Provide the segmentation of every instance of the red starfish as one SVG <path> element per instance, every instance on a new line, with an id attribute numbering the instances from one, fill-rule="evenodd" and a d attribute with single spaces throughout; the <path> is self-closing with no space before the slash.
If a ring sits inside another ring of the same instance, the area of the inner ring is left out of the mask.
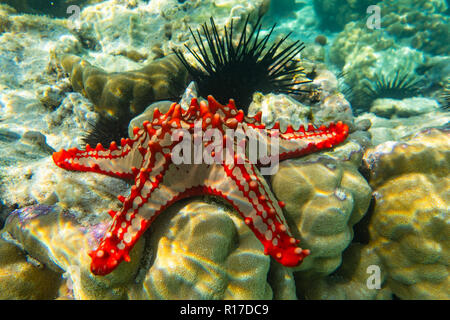
<path id="1" fill-rule="evenodd" d="M 118 196 L 123 205 L 119 212 L 110 211 L 113 223 L 96 250 L 89 253 L 92 259 L 91 270 L 94 274 L 105 275 L 113 271 L 122 260 L 130 261 L 129 251 L 158 215 L 174 202 L 182 198 L 198 195 L 213 195 L 226 199 L 240 214 L 244 220 L 264 246 L 264 253 L 270 255 L 277 261 L 286 266 L 296 266 L 309 254 L 309 250 L 303 250 L 296 245 L 300 242 L 291 236 L 281 208 L 284 204 L 277 201 L 260 172 L 263 156 L 259 156 L 256 164 L 250 163 L 248 149 L 243 155 L 234 157 L 234 161 L 221 163 L 175 164 L 172 155 L 175 147 L 181 143 L 171 137 L 175 130 L 183 129 L 188 133 L 194 133 L 196 129 L 195 123 L 202 119 L 201 133 L 213 128 L 224 134 L 224 144 L 230 129 L 240 129 L 246 132 L 258 129 L 267 135 L 259 134 L 255 138 L 265 140 L 275 153 L 271 155 L 283 159 L 296 157 L 334 146 L 342 142 L 348 136 L 348 126 L 340 122 L 315 129 L 311 124 L 306 131 L 302 126 L 296 131 L 290 125 L 285 132 L 279 134 L 279 150 L 266 137 L 277 136 L 279 124 L 268 130 L 261 122 L 261 113 L 249 118 L 236 108 L 232 99 L 227 106 L 223 106 L 208 96 L 208 103 L 192 100 L 190 107 L 185 111 L 179 105 L 174 103 L 166 114 L 161 114 L 158 109 L 154 109 L 153 122 L 145 121 L 142 128 L 134 128 L 135 139 L 122 139 L 120 148 L 114 141 L 107 150 L 100 144 L 94 149 L 87 145 L 85 150 L 72 149 L 59 151 L 53 154 L 53 160 L 61 168 L 80 171 L 90 171 L 125 179 L 133 179 L 135 183 L 128 197 Z M 215 156 L 214 151 L 209 150 L 211 156 Z"/>

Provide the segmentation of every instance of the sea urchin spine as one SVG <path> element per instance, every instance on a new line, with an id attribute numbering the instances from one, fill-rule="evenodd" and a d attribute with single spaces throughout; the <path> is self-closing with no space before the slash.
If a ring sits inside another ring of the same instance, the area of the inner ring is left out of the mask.
<path id="1" fill-rule="evenodd" d="M 237 45 L 233 41 L 233 20 L 229 29 L 224 26 L 224 35 L 220 36 L 213 18 L 210 19 L 210 28 L 206 23 L 195 33 L 190 29 L 191 34 L 197 48 L 197 52 L 185 45 L 187 49 L 197 61 L 199 66 L 191 65 L 180 50 L 173 50 L 177 56 L 186 68 L 193 80 L 197 83 L 200 96 L 214 95 L 218 100 L 223 103 L 233 98 L 238 106 L 246 111 L 252 100 L 253 94 L 257 91 L 265 94 L 270 92 L 300 95 L 310 91 L 303 89 L 298 86 L 312 81 L 304 78 L 303 68 L 299 66 L 295 57 L 305 48 L 304 43 L 298 40 L 284 46 L 291 32 L 268 47 L 268 43 L 276 25 L 274 25 L 265 36 L 261 36 L 261 16 L 257 21 L 255 26 L 250 33 L 246 32 L 250 17 L 248 16 L 241 31 Z M 299 76 L 305 80 L 296 80 Z"/>

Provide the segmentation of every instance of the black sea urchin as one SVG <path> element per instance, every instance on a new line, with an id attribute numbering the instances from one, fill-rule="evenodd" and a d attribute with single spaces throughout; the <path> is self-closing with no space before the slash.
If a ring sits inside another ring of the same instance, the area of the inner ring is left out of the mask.
<path id="1" fill-rule="evenodd" d="M 416 77 L 408 73 L 396 72 L 396 75 L 392 78 L 387 77 L 383 74 L 382 76 L 377 75 L 374 86 L 370 85 L 366 85 L 365 89 L 365 93 L 368 99 L 372 101 L 376 99 L 385 98 L 402 99 L 415 96 L 419 94 L 419 90 L 418 83 L 420 80 Z"/>
<path id="2" fill-rule="evenodd" d="M 112 141 L 119 143 L 122 138 L 126 138 L 128 135 L 128 125 L 132 118 L 131 116 L 126 116 L 119 118 L 104 115 L 100 114 L 98 119 L 94 122 L 89 121 L 89 128 L 82 140 L 84 144 L 88 144 L 94 148 L 99 142 L 107 149 Z"/>
<path id="3" fill-rule="evenodd" d="M 421 80 L 420 78 L 407 72 L 397 71 L 393 77 L 389 75 L 383 74 L 375 76 L 375 81 L 371 83 L 366 83 L 358 90 L 351 86 L 342 86 L 341 91 L 350 102 L 355 115 L 369 110 L 373 102 L 377 99 L 389 98 L 394 99 L 403 99 L 416 96 L 420 94 L 420 88 L 418 84 Z M 345 78 L 345 75 L 341 76 Z"/>
<path id="4" fill-rule="evenodd" d="M 304 49 L 304 43 L 298 40 L 284 47 L 290 33 L 268 47 L 268 42 L 276 25 L 272 26 L 267 35 L 260 37 L 261 27 L 261 17 L 259 17 L 253 30 L 248 34 L 247 29 L 250 17 L 248 16 L 241 31 L 237 45 L 233 41 L 233 21 L 229 29 L 224 28 L 224 35 L 220 35 L 213 19 L 210 19 L 211 27 L 209 28 L 206 22 L 201 28 L 203 32 L 197 30 L 196 34 L 190 29 L 192 35 L 197 48 L 197 53 L 186 45 L 187 49 L 198 62 L 198 66 L 190 64 L 180 50 L 173 50 L 177 56 L 184 65 L 192 78 L 197 84 L 199 91 L 199 95 L 205 97 L 212 94 L 219 102 L 226 104 L 231 97 L 235 100 L 237 106 L 241 108 L 246 112 L 252 100 L 253 94 L 257 91 L 264 93 L 280 93 L 300 95 L 310 91 L 299 89 L 297 85 L 312 81 L 307 79 L 297 80 L 299 76 L 304 76 L 303 70 L 294 58 Z M 206 39 L 206 46 L 202 40 Z"/>

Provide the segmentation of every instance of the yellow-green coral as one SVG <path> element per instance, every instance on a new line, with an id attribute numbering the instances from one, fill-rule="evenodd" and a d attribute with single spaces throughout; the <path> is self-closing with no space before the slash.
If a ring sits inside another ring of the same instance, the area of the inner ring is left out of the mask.
<path id="1" fill-rule="evenodd" d="M 392 294 L 390 290 L 386 285 L 386 273 L 381 264 L 380 259 L 374 252 L 373 248 L 367 245 L 352 243 L 343 254 L 343 262 L 341 267 L 331 275 L 327 277 L 316 279 L 310 282 L 303 283 L 303 278 L 297 282 L 298 287 L 302 288 L 302 295 L 305 299 L 324 300 L 372 300 L 376 299 L 381 300 L 392 299 Z"/>
<path id="2" fill-rule="evenodd" d="M 36 263 L 33 264 L 29 262 L 32 258 L 26 256 L 25 252 L 15 245 L 0 238 L 0 300 L 19 299 L 19 300 L 42 299 L 52 299 L 57 296 L 60 283 L 60 279 L 61 275 L 51 270 L 42 264 Z M 5 233 L 3 229 L 0 233 Z"/>
<path id="3" fill-rule="evenodd" d="M 272 299 L 273 292 L 267 281 L 267 275 L 271 259 L 263 254 L 262 246 L 240 217 L 233 212 L 215 205 L 197 201 L 186 204 L 175 205 L 162 213 L 154 223 L 154 231 L 149 237 L 149 245 L 153 250 L 154 257 L 142 281 L 137 284 L 130 292 L 130 299 Z"/>
<path id="4" fill-rule="evenodd" d="M 388 142 L 368 151 L 365 156 L 365 163 L 370 170 L 370 184 L 375 190 L 376 200 L 369 230 L 370 234 L 370 244 L 380 257 L 388 276 L 387 284 L 394 294 L 403 299 L 450 299 L 450 178 L 450 132 L 431 129 L 420 133 L 403 142 Z"/>
<path id="5" fill-rule="evenodd" d="M 55 272 L 66 273 L 73 284 L 73 294 L 76 299 L 118 299 L 126 297 L 127 287 L 136 275 L 143 249 L 143 241 L 138 242 L 131 252 L 133 261 L 119 266 L 115 272 L 105 277 L 95 277 L 90 271 L 90 263 L 91 259 L 88 255 L 89 250 L 94 250 L 96 233 L 106 229 L 100 217 L 91 218 L 90 222 L 82 221 L 72 214 L 56 206 L 48 213 L 24 221 L 16 215 L 10 218 L 2 232 L 7 232 L 29 253 Z"/>
<path id="6" fill-rule="evenodd" d="M 65 71 L 70 73 L 70 78 L 74 89 L 81 92 L 89 98 L 96 107 L 96 111 L 105 113 L 117 117 L 140 114 L 152 101 L 171 98 L 180 93 L 185 86 L 187 74 L 185 69 L 179 62 L 174 55 L 171 55 L 154 61 L 141 69 L 133 71 L 118 73 L 108 73 L 101 69 L 93 66 L 89 63 L 76 56 L 69 55 L 62 58 L 61 63 Z"/>
<path id="7" fill-rule="evenodd" d="M 317 276 L 321 277 L 330 274 L 339 267 L 344 249 L 349 245 L 353 237 L 352 227 L 363 217 L 369 205 L 371 194 L 371 189 L 356 168 L 361 158 L 357 156 L 351 161 L 341 161 L 331 156 L 319 156 L 313 155 L 295 160 L 287 160 L 280 163 L 280 169 L 272 179 L 273 190 L 278 199 L 285 202 L 287 215 L 296 236 L 300 236 L 302 247 L 310 249 L 312 254 L 297 268 L 296 276 L 306 280 Z"/>

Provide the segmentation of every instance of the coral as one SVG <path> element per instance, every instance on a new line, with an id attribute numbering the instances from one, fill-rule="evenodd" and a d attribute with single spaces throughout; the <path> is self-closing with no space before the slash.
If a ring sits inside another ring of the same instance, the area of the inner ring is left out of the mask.
<path id="1" fill-rule="evenodd" d="M 96 107 L 96 111 L 102 113 L 119 118 L 123 116 L 136 115 L 142 112 L 152 102 L 156 100 L 161 100 L 176 96 L 180 94 L 179 90 L 184 87 L 186 73 L 177 61 L 174 56 L 170 56 L 159 59 L 138 70 L 120 73 L 108 73 L 101 69 L 93 66 L 89 63 L 76 56 L 68 55 L 61 58 L 61 63 L 65 71 L 69 73 L 72 85 L 75 90 L 81 92 L 87 96 Z"/>
<path id="2" fill-rule="evenodd" d="M 447 45 L 449 18 L 445 13 L 447 6 L 443 1 L 404 0 L 406 1 L 384 1 L 379 4 L 382 12 L 381 18 L 381 29 L 369 30 L 363 21 L 349 22 L 336 38 L 330 49 L 330 57 L 332 62 L 343 68 L 346 84 L 352 88 L 353 93 L 352 106 L 359 112 L 368 110 L 373 99 L 372 93 L 386 93 L 386 90 L 379 90 L 375 88 L 388 88 L 390 83 L 394 83 L 396 78 L 401 79 L 408 74 L 405 80 L 412 79 L 413 86 L 404 88 L 398 92 L 403 98 L 419 95 L 414 84 L 420 75 L 422 93 L 432 96 L 434 91 L 442 86 L 442 77 L 448 77 L 448 62 L 440 62 L 441 58 L 431 56 L 427 54 L 437 55 L 449 52 Z M 364 98 L 369 93 L 369 99 Z M 396 98 L 392 94 L 389 98 Z M 437 69 L 434 65 L 440 65 Z M 380 97 L 388 97 L 383 94 Z M 384 83 L 388 86 L 379 85 Z"/>
<path id="3" fill-rule="evenodd" d="M 106 146 L 113 141 L 119 142 L 121 138 L 126 136 L 129 121 L 135 116 L 143 112 L 148 105 L 155 101 L 171 99 L 176 99 L 184 88 L 186 80 L 186 72 L 174 56 L 169 56 L 158 59 L 138 70 L 119 73 L 108 73 L 101 69 L 92 66 L 87 62 L 76 56 L 69 55 L 62 58 L 61 63 L 64 69 L 70 73 L 70 77 L 74 90 L 81 92 L 89 98 L 95 106 L 95 110 L 101 114 L 101 118 L 92 127 L 84 140 L 87 144 L 96 145 L 100 143 Z M 116 130 L 107 130 L 111 127 Z"/>
<path id="4" fill-rule="evenodd" d="M 0 242 L 0 300 L 21 300 L 44 299 L 53 299 L 57 296 L 60 282 L 60 274 L 54 272 L 30 257 L 18 246 L 11 241 L 6 241 L 4 238 L 8 239 L 7 232 L 0 230 L 1 235 Z"/>
<path id="5" fill-rule="evenodd" d="M 262 112 L 262 122 L 271 128 L 278 120 L 281 130 L 285 130 L 289 124 L 296 128 L 297 128 L 301 125 L 307 125 L 312 122 L 311 107 L 307 105 L 303 104 L 288 96 L 283 94 L 271 94 L 263 95 L 259 93 L 256 93 L 252 102 L 249 108 L 249 115 L 255 115 L 259 112 Z"/>
<path id="6" fill-rule="evenodd" d="M 447 126 L 450 120 L 450 114 L 441 109 L 435 100 L 427 98 L 412 98 L 403 100 L 379 99 L 375 101 L 371 109 L 371 113 L 365 113 L 357 118 L 359 121 L 370 121 L 372 125 L 369 129 L 373 145 L 377 145 L 384 142 L 392 140 L 395 141 L 420 131 L 424 129 L 433 127 L 437 128 Z"/>
<path id="7" fill-rule="evenodd" d="M 270 260 L 261 250 L 262 246 L 240 217 L 228 209 L 213 203 L 206 203 L 202 201 L 195 200 L 187 204 L 176 205 L 168 209 L 166 213 L 155 221 L 155 232 L 150 235 L 148 242 L 153 249 L 153 258 L 151 264 L 141 271 L 142 275 L 141 280 L 130 292 L 130 299 L 271 299 L 273 295 L 272 289 L 267 282 Z"/>
<path id="8" fill-rule="evenodd" d="M 36 0 L 6 0 L 2 2 L 4 2 L 16 9 L 20 13 L 44 14 L 56 17 L 60 17 L 64 18 L 68 16 L 67 8 L 72 5 L 76 5 L 81 7 L 90 4 L 101 2 L 103 0 L 62 0 L 58 1 Z"/>
<path id="9" fill-rule="evenodd" d="M 321 27 L 325 29 L 329 29 L 333 31 L 340 31 L 348 22 L 360 20 L 362 18 L 366 16 L 366 9 L 371 5 L 378 4 L 379 0 L 362 0 L 313 0 L 314 8 L 321 21 Z"/>
<path id="10" fill-rule="evenodd" d="M 323 277 L 330 274 L 340 266 L 342 259 L 342 253 L 353 239 L 353 225 L 359 221 L 367 211 L 371 197 L 371 189 L 357 169 L 361 161 L 363 149 L 352 141 L 336 148 L 333 152 L 308 156 L 300 159 L 281 161 L 279 170 L 272 178 L 272 187 L 277 197 L 285 203 L 285 209 L 289 219 L 300 236 L 301 242 L 308 245 L 312 253 L 294 273 L 297 281 L 304 281 L 306 285 L 318 277 Z"/>
<path id="11" fill-rule="evenodd" d="M 317 96 L 313 95 L 307 97 L 303 97 L 302 102 L 297 101 L 290 97 L 284 94 L 271 94 L 263 95 L 259 93 L 255 94 L 252 102 L 249 108 L 249 114 L 253 115 L 258 112 L 262 112 L 262 121 L 271 128 L 277 120 L 283 130 L 289 124 L 296 128 L 300 125 L 306 125 L 310 123 L 322 124 L 332 122 L 341 121 L 353 128 L 353 114 L 349 102 L 345 100 L 344 96 L 337 91 L 337 80 L 333 73 L 328 70 L 321 64 L 309 67 L 313 70 L 307 74 L 313 81 L 308 85 L 311 92 L 317 93 Z"/>
<path id="12" fill-rule="evenodd" d="M 77 299 L 268 299 L 275 297 L 295 297 L 291 281 L 291 289 L 270 284 L 267 280 L 271 261 L 263 253 L 261 244 L 242 220 L 236 213 L 220 204 L 195 200 L 188 203 L 180 203 L 169 208 L 165 214 L 155 221 L 155 231 L 141 240 L 131 253 L 135 262 L 124 264 L 109 276 L 101 277 L 92 276 L 89 271 L 89 258 L 86 253 L 88 248 L 92 248 L 106 231 L 105 215 L 87 218 L 76 211 L 63 210 L 57 206 L 36 206 L 23 208 L 12 213 L 5 228 L 0 232 L 9 234 L 17 245 L 40 260 L 46 269 L 39 269 L 27 262 L 27 268 L 34 268 L 37 279 L 26 283 L 18 281 L 10 276 L 2 277 L 0 272 L 0 289 L 10 285 L 9 290 L 0 292 L 6 298 L 55 298 L 63 273 L 68 282 L 66 286 L 70 292 L 64 295 Z M 3 257 L 7 257 L 5 265 L 18 267 L 16 256 L 24 256 L 18 248 L 0 239 L 0 251 Z M 29 291 L 35 284 L 43 284 L 34 290 Z M 0 270 L 9 271 L 1 263 Z"/>
<path id="13" fill-rule="evenodd" d="M 449 26 L 450 24 L 450 18 L 447 13 L 448 5 L 445 1 L 439 0 L 399 0 L 384 1 L 380 4 L 381 10 L 388 13 L 382 15 L 382 19 L 381 23 L 386 32 L 397 37 L 399 41 L 406 39 L 411 42 L 412 47 L 435 55 L 446 55 L 450 50 L 450 46 L 447 40 L 450 36 Z"/>
<path id="14" fill-rule="evenodd" d="M 318 35 L 315 39 L 315 43 L 320 44 L 318 45 L 325 46 L 327 43 L 327 38 L 326 36 L 321 34 L 322 35 Z"/>
<path id="15" fill-rule="evenodd" d="M 387 142 L 367 151 L 364 157 L 364 165 L 368 171 L 370 185 L 374 188 L 375 202 L 369 227 L 370 243 L 380 258 L 387 274 L 386 284 L 394 294 L 402 299 L 449 299 L 450 245 L 450 217 L 449 213 L 450 197 L 450 164 L 450 136 L 448 130 L 428 129 L 400 142 Z"/>
<path id="16" fill-rule="evenodd" d="M 0 5 L 0 35 L 1 33 L 9 31 L 12 24 L 10 18 L 9 20 L 9 15 L 14 13 L 14 10 L 8 7 L 1 4 Z"/>
<path id="17" fill-rule="evenodd" d="M 155 1 L 138 1 L 135 6 L 128 5 L 126 1 L 108 0 L 101 3 L 83 8 L 76 32 L 89 39 L 91 43 L 96 43 L 95 48 L 102 53 L 96 58 L 96 64 L 104 69 L 108 66 L 116 69 L 110 71 L 121 71 L 133 69 L 133 63 L 125 67 L 117 64 L 124 60 L 109 56 L 120 49 L 128 51 L 132 49 L 142 53 L 149 53 L 149 48 L 153 48 L 156 44 L 160 44 L 160 49 L 158 55 L 150 55 L 151 60 L 162 54 L 166 55 L 171 53 L 174 46 L 181 46 L 185 43 L 190 42 L 188 25 L 196 27 L 214 15 L 218 25 L 229 25 L 232 19 L 236 25 L 242 26 L 242 20 L 248 15 L 256 16 L 264 0 L 254 0 L 242 2 L 241 0 L 194 0 L 181 3 L 177 0 Z M 195 44 L 189 43 L 190 47 Z"/>
<path id="18" fill-rule="evenodd" d="M 408 98 L 403 100 L 397 99 L 379 99 L 375 100 L 371 107 L 370 111 L 378 116 L 388 118 L 405 118 L 417 116 L 438 111 L 440 110 L 438 103 L 434 99 L 424 98 Z"/>
<path id="19" fill-rule="evenodd" d="M 90 273 L 87 251 L 98 243 L 99 238 L 106 231 L 107 225 L 104 220 L 105 216 L 92 217 L 88 220 L 78 213 L 64 210 L 57 206 L 44 206 L 40 205 L 20 209 L 10 214 L 3 231 L 9 233 L 11 237 L 36 259 L 44 264 L 50 269 L 58 272 L 60 277 L 63 271 L 73 284 L 73 296 L 78 299 L 115 299 L 126 298 L 127 287 L 136 275 L 139 265 L 140 258 L 143 253 L 143 241 L 136 245 L 131 253 L 135 262 L 121 265 L 113 276 L 107 277 L 93 277 Z"/>
<path id="20" fill-rule="evenodd" d="M 316 279 L 312 282 L 297 281 L 297 285 L 301 290 L 302 298 L 313 300 L 388 300 L 392 299 L 392 292 L 386 286 L 386 272 L 381 267 L 381 260 L 370 246 L 353 243 L 344 251 L 342 259 L 343 261 L 341 267 L 335 272 L 327 277 Z M 371 274 L 368 271 L 370 267 L 379 267 L 380 272 L 379 287 L 368 286 L 368 281 Z"/>
<path id="21" fill-rule="evenodd" d="M 196 36 L 191 29 L 191 33 L 197 46 L 197 53 L 186 45 L 187 50 L 192 54 L 197 61 L 197 65 L 191 65 L 181 51 L 174 51 L 187 70 L 199 89 L 199 95 L 205 97 L 209 95 L 215 96 L 219 102 L 224 104 L 231 98 L 235 100 L 238 107 L 247 112 L 253 96 L 256 91 L 266 94 L 271 92 L 301 95 L 305 90 L 298 86 L 311 80 L 296 80 L 304 76 L 303 70 L 294 59 L 304 48 L 304 44 L 298 40 L 289 45 L 285 44 L 289 35 L 270 45 L 268 43 L 275 27 L 275 24 L 266 36 L 260 38 L 261 24 L 261 17 L 259 17 L 250 33 L 246 32 L 250 17 L 248 15 L 238 37 L 237 45 L 235 45 L 233 36 L 236 32 L 232 22 L 229 29 L 225 26 L 224 35 L 219 35 L 213 18 L 211 18 L 211 30 L 206 23 L 202 25 L 203 35 L 198 30 Z M 207 43 L 207 50 L 203 44 L 205 38 Z"/>

